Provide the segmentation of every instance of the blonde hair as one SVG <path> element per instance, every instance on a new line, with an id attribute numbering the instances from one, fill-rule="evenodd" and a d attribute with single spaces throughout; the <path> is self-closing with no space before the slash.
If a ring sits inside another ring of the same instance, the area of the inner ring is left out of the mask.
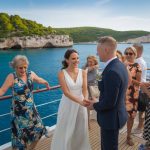
<path id="1" fill-rule="evenodd" d="M 94 61 L 95 65 L 98 65 L 98 61 L 96 56 L 90 55 L 92 56 L 88 56 L 87 58 L 87 62 L 85 66 L 86 67 L 88 67 L 88 59 L 90 59 Z"/>
<path id="2" fill-rule="evenodd" d="M 116 54 L 117 58 L 123 62 L 125 61 L 125 57 L 123 55 L 121 51 L 117 50 L 116 49 Z"/>
<path id="3" fill-rule="evenodd" d="M 117 42 L 113 37 L 109 36 L 106 36 L 99 38 L 98 43 L 105 44 L 112 47 L 114 51 L 115 49 L 116 51 L 117 43 Z"/>
<path id="4" fill-rule="evenodd" d="M 125 50 L 125 52 L 130 49 L 130 51 L 131 49 L 134 54 L 136 58 L 137 56 L 137 52 L 135 47 L 131 46 L 129 48 L 128 46 Z"/>
<path id="5" fill-rule="evenodd" d="M 10 63 L 10 66 L 14 69 L 16 69 L 18 65 L 25 63 L 25 64 L 29 65 L 29 62 L 27 57 L 23 55 L 17 55 L 17 57 L 16 55 Z"/>

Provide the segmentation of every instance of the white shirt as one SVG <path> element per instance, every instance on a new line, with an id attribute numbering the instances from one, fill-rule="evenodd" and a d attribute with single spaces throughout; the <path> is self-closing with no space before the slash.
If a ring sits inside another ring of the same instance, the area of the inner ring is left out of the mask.
<path id="1" fill-rule="evenodd" d="M 117 58 L 116 56 L 110 59 L 106 62 L 105 63 L 105 69 L 107 65 L 113 60 Z"/>
<path id="2" fill-rule="evenodd" d="M 139 64 L 141 68 L 142 72 L 141 77 L 141 82 L 146 82 L 147 70 L 147 65 L 144 59 L 142 58 L 144 57 L 141 57 L 137 58 L 135 62 Z"/>

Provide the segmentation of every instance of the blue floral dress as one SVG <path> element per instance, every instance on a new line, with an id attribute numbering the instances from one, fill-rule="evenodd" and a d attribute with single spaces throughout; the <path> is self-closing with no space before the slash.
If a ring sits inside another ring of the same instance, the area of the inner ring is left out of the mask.
<path id="1" fill-rule="evenodd" d="M 11 124 L 12 138 L 11 136 L 12 142 L 12 147 L 14 148 L 18 148 L 21 150 L 23 150 L 26 146 L 26 144 L 30 144 L 35 141 L 36 141 L 41 138 L 42 135 L 47 133 L 46 129 L 43 124 L 41 118 L 40 118 L 34 103 L 33 96 L 33 92 L 32 94 L 33 88 L 33 82 L 31 78 L 31 71 L 28 71 L 27 74 L 27 83 L 26 83 L 21 79 L 17 77 L 16 73 L 13 73 L 14 77 L 14 84 L 12 88 L 12 95 L 13 93 L 11 112 Z"/>

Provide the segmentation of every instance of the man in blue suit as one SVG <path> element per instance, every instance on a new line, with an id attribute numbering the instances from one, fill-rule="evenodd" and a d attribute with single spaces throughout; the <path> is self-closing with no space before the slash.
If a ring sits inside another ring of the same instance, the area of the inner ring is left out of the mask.
<path id="1" fill-rule="evenodd" d="M 97 119 L 98 123 L 101 128 L 101 149 L 104 150 L 118 150 L 118 141 L 119 129 L 123 127 L 125 124 L 127 120 L 127 114 L 125 106 L 125 99 L 126 91 L 128 84 L 128 75 L 127 70 L 124 64 L 121 62 L 119 60 L 116 56 L 116 51 L 117 43 L 115 39 L 111 37 L 107 36 L 106 37 L 102 37 L 98 42 L 97 48 L 97 52 L 101 61 L 106 63 L 106 66 L 102 74 L 102 80 L 98 82 L 100 83 L 98 85 L 101 93 L 99 98 L 99 102 L 94 103 L 93 106 L 89 106 L 92 108 L 92 107 L 96 110 L 97 114 Z"/>

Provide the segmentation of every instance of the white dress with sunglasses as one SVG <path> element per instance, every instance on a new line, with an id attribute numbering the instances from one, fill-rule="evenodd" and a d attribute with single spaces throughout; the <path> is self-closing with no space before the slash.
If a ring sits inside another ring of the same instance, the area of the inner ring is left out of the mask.
<path id="1" fill-rule="evenodd" d="M 57 121 L 56 127 L 53 138 L 51 146 L 51 150 L 91 150 L 91 148 L 89 142 L 88 128 L 87 117 L 87 110 L 86 108 L 71 100 L 63 94 L 59 107 Z M 82 99 L 83 98 L 82 89 L 83 78 L 82 77 L 82 71 L 80 68 L 79 70 L 76 82 L 72 79 L 65 69 L 63 71 L 66 83 L 68 87 L 70 92 L 76 96 L 77 96 Z"/>

